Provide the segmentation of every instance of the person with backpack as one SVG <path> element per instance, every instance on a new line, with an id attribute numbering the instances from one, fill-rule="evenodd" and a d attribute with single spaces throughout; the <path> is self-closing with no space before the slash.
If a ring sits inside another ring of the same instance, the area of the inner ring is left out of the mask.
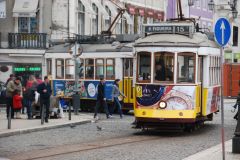
<path id="1" fill-rule="evenodd" d="M 16 114 L 16 118 L 18 119 L 22 118 L 20 116 L 20 112 L 22 108 L 22 100 L 23 98 L 21 94 L 21 91 L 17 90 L 16 89 L 13 93 L 13 107 L 14 111 Z"/>
<path id="2" fill-rule="evenodd" d="M 21 79 L 22 78 L 18 77 L 16 79 L 9 81 L 7 85 L 6 92 L 7 108 L 7 119 L 10 116 L 12 117 L 10 118 L 14 118 L 13 100 L 13 94 L 15 90 L 18 90 L 19 91 L 21 96 L 22 96 L 22 90 Z M 11 115 L 9 115 L 9 111 L 11 108 L 11 113 L 10 113 Z"/>
<path id="3" fill-rule="evenodd" d="M 32 104 L 35 99 L 35 92 L 37 89 L 38 83 L 36 79 L 32 74 L 29 78 L 28 82 L 27 80 L 25 95 L 27 109 L 27 113 L 28 119 L 32 119 Z"/>
<path id="4" fill-rule="evenodd" d="M 118 98 L 119 98 L 120 95 L 124 97 L 125 99 L 126 97 L 119 89 L 119 85 L 120 79 L 116 79 L 114 82 L 113 88 L 112 91 L 112 101 L 114 102 L 114 106 L 117 106 L 119 114 L 121 119 L 123 118 L 122 107 Z"/>

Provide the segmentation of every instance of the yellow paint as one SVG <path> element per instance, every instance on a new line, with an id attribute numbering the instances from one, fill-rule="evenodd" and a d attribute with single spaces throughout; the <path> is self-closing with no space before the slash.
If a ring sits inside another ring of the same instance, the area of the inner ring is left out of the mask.
<path id="1" fill-rule="evenodd" d="M 196 118 L 196 112 L 193 110 L 164 110 L 148 109 L 135 109 L 134 113 L 136 118 L 137 117 L 140 118 L 140 117 L 145 118 L 181 118 L 179 119 L 186 118 Z"/>
<path id="2" fill-rule="evenodd" d="M 124 97 L 124 103 L 134 103 L 135 101 L 135 89 L 136 88 L 132 87 L 132 82 L 133 78 L 124 78 L 124 83 L 124 87 L 122 87 L 123 83 L 122 85 L 121 83 L 121 88 L 124 88 L 124 93 L 126 97 L 125 99 Z"/>
<path id="3" fill-rule="evenodd" d="M 207 106 L 208 92 L 208 88 L 204 88 L 203 91 L 203 97 L 202 104 L 203 102 L 202 108 L 202 112 L 203 116 L 207 116 Z"/>

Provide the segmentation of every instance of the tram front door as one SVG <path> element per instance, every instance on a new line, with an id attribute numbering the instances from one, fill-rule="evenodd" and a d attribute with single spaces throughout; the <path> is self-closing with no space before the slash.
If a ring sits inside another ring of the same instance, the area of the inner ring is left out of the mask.
<path id="1" fill-rule="evenodd" d="M 126 58 L 128 59 L 124 59 L 123 72 L 124 70 L 123 88 L 123 92 L 126 97 L 124 100 L 125 107 L 131 109 L 133 109 L 134 98 L 135 96 L 133 84 L 133 59 L 131 58 Z"/>

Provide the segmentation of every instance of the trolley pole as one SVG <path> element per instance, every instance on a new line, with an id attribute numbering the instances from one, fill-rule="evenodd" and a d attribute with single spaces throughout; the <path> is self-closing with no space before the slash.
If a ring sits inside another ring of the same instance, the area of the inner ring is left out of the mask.
<path id="1" fill-rule="evenodd" d="M 225 139 L 224 124 L 224 109 L 223 94 L 223 67 L 224 61 L 223 52 L 224 48 L 222 46 L 221 48 L 220 54 L 221 58 L 221 66 L 220 64 L 221 75 L 220 79 L 221 85 L 221 132 L 222 148 L 222 154 L 223 160 L 225 160 Z"/>

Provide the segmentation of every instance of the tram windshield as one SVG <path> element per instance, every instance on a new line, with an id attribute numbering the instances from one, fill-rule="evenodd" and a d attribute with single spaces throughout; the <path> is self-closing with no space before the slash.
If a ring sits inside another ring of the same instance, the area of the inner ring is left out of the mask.
<path id="1" fill-rule="evenodd" d="M 160 81 L 173 82 L 174 60 L 174 53 L 162 52 L 158 52 L 154 54 L 155 59 L 154 74 L 155 72 L 154 79 L 156 81 Z"/>
<path id="2" fill-rule="evenodd" d="M 141 82 L 150 82 L 151 78 L 151 53 L 146 52 L 143 52 L 138 54 L 139 55 L 138 58 L 138 81 Z"/>
<path id="3" fill-rule="evenodd" d="M 195 81 L 195 59 L 196 55 L 193 53 L 178 53 L 178 59 L 177 57 L 178 67 L 178 75 L 177 79 L 178 83 L 185 83 L 183 82 L 190 83 L 194 83 Z"/>

